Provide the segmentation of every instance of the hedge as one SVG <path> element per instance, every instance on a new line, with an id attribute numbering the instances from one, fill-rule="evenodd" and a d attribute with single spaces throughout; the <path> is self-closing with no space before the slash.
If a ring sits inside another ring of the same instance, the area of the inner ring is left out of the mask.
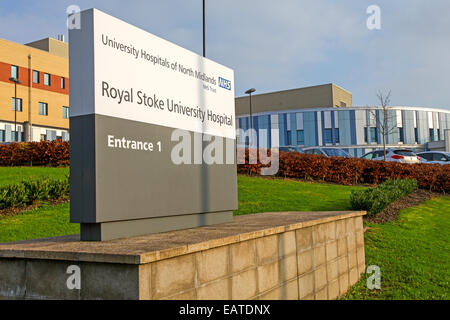
<path id="1" fill-rule="evenodd" d="M 0 209 L 4 209 L 14 207 L 33 204 L 32 203 L 37 200 L 49 200 L 58 199 L 69 196 L 70 187 L 69 184 L 69 178 L 64 180 L 54 179 L 43 179 L 27 181 L 24 181 L 20 183 L 0 187 Z"/>
<path id="2" fill-rule="evenodd" d="M 405 179 L 399 179 L 395 180 L 388 180 L 377 187 L 364 190 L 353 191 L 350 198 L 352 209 L 357 210 L 362 210 L 367 211 L 368 217 L 378 214 L 390 204 L 399 199 L 409 194 L 418 189 L 417 180 Z"/>
<path id="3" fill-rule="evenodd" d="M 279 168 L 277 176 L 284 177 L 311 180 L 317 180 L 346 185 L 354 185 L 361 184 L 378 185 L 389 179 L 413 179 L 417 180 L 419 188 L 437 192 L 441 192 L 446 193 L 450 192 L 450 165 L 430 164 L 405 164 L 393 162 L 376 161 L 353 158 L 334 157 L 330 158 L 323 156 L 301 154 L 294 152 L 279 152 Z M 245 164 L 238 164 L 238 172 L 244 174 L 251 174 L 260 175 L 262 167 L 267 167 L 258 162 L 257 164 L 249 164 L 249 151 L 245 150 Z M 267 154 L 265 150 L 261 151 Z"/>
<path id="4" fill-rule="evenodd" d="M 37 142 L 13 143 L 0 145 L 0 166 L 26 166 L 30 165 L 43 166 L 66 166 L 70 164 L 70 154 L 69 152 L 70 146 L 69 142 L 62 142 L 60 139 L 52 142 L 47 141 Z"/>
<path id="5" fill-rule="evenodd" d="M 330 158 L 322 156 L 308 155 L 292 152 L 279 152 L 279 168 L 277 176 L 302 179 L 318 180 L 347 185 L 363 184 L 378 185 L 389 179 L 417 179 L 419 188 L 446 193 L 450 192 L 450 165 L 428 164 L 404 164 L 393 162 L 375 161 L 352 158 L 342 158 L 338 157 Z M 69 143 L 59 140 L 51 142 L 12 143 L 5 145 L 0 145 L 0 166 L 48 165 L 53 166 L 66 166 L 70 164 Z M 259 174 L 263 164 L 249 164 L 249 153 L 248 148 L 245 152 L 245 164 L 238 164 L 238 172 L 246 174 Z M 266 154 L 270 155 L 270 151 L 261 150 Z"/>

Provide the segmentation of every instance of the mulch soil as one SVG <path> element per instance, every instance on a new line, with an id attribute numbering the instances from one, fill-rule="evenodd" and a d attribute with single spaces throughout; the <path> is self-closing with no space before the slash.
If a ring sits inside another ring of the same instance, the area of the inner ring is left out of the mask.
<path id="1" fill-rule="evenodd" d="M 426 190 L 418 189 L 409 195 L 392 203 L 380 213 L 374 216 L 366 219 L 367 221 L 372 223 L 383 224 L 390 221 L 396 220 L 398 216 L 400 210 L 419 205 L 428 200 L 434 197 L 439 197 L 443 195 L 439 193 L 434 193 Z"/>

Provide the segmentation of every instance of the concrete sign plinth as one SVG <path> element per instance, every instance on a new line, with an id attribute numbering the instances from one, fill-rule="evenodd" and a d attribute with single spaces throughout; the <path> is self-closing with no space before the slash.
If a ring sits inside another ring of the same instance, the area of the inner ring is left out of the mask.
<path id="1" fill-rule="evenodd" d="M 365 270 L 364 238 L 362 212 L 318 212 L 312 213 L 288 212 L 284 213 L 267 213 L 237 217 L 231 223 L 104 242 L 79 242 L 79 236 L 73 236 L 0 245 L 0 299 L 120 299 L 143 300 L 174 299 L 187 300 L 301 299 L 335 299 L 344 294 L 358 281 Z"/>

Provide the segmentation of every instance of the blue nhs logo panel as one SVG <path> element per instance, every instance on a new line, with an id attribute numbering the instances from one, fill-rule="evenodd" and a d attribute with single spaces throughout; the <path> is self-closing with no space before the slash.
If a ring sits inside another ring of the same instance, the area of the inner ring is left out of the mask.
<path id="1" fill-rule="evenodd" d="M 231 81 L 227 80 L 223 78 L 219 77 L 218 82 L 220 87 L 231 91 Z"/>

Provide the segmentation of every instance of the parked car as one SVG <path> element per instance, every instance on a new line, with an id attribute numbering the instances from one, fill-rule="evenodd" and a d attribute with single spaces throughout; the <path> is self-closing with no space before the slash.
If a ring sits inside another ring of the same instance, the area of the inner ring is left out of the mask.
<path id="1" fill-rule="evenodd" d="M 446 152 L 436 151 L 429 151 L 431 152 L 426 152 L 418 153 L 418 156 L 426 160 L 426 163 L 431 163 L 436 164 L 434 163 L 441 164 L 450 164 L 450 153 Z"/>
<path id="2" fill-rule="evenodd" d="M 421 161 L 419 156 L 411 150 L 407 149 L 386 149 L 386 161 L 394 162 L 407 163 L 420 163 Z M 376 151 L 370 152 L 361 157 L 362 159 L 371 160 L 384 160 L 384 150 L 378 150 Z"/>
<path id="3" fill-rule="evenodd" d="M 328 157 L 352 157 L 348 153 L 341 149 L 335 148 L 319 148 L 315 147 L 317 148 L 306 148 L 302 150 L 306 154 L 318 155 L 322 155 Z"/>
<path id="4" fill-rule="evenodd" d="M 302 149 L 298 147 L 288 147 L 284 146 L 286 147 L 279 147 L 279 151 L 282 152 L 298 152 L 302 154 L 304 153 Z"/>

